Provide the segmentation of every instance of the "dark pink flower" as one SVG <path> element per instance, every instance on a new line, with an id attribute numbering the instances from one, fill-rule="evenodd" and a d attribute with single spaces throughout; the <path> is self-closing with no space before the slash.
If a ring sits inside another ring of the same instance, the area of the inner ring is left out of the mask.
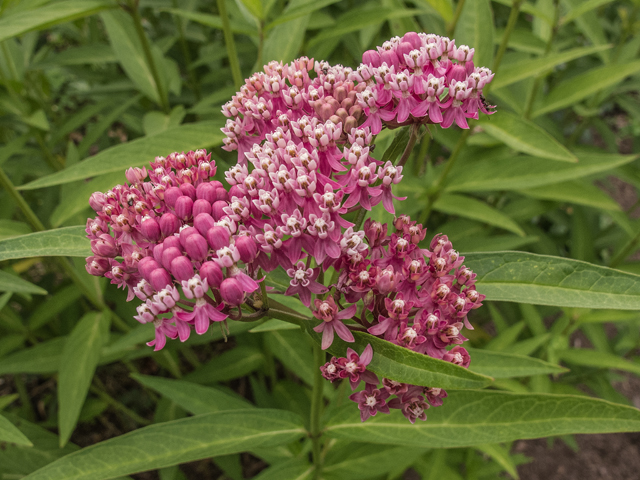
<path id="1" fill-rule="evenodd" d="M 389 413 L 389 406 L 387 405 L 385 400 L 390 396 L 386 389 L 378 390 L 374 384 L 367 384 L 364 390 L 353 394 L 348 398 L 357 403 L 361 413 L 361 420 L 362 422 L 366 421 L 369 417 L 374 416 L 379 412 L 387 414 Z"/>
<path id="2" fill-rule="evenodd" d="M 334 299 L 330 296 L 327 300 L 322 300 L 316 299 L 314 303 L 316 308 L 313 312 L 314 316 L 323 322 L 319 325 L 314 327 L 314 331 L 323 333 L 321 349 L 326 350 L 332 344 L 335 331 L 342 340 L 353 343 L 355 341 L 353 335 L 345 325 L 341 321 L 341 320 L 353 317 L 357 311 L 357 307 L 355 304 L 343 310 L 339 311 Z"/>

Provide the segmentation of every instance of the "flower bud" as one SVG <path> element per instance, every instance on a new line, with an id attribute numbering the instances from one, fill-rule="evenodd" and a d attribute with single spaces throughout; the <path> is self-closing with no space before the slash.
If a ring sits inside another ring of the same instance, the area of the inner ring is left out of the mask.
<path id="1" fill-rule="evenodd" d="M 101 212 L 105 204 L 107 199 L 104 193 L 100 192 L 94 192 L 89 199 L 89 203 L 92 209 L 97 213 Z"/>
<path id="2" fill-rule="evenodd" d="M 233 185 L 229 190 L 228 193 L 228 197 L 231 198 L 235 197 L 239 198 L 239 199 L 244 197 L 245 195 L 244 191 L 237 185 Z"/>
<path id="3" fill-rule="evenodd" d="M 175 206 L 175 212 L 178 218 L 184 221 L 188 220 L 192 215 L 194 201 L 188 196 L 182 196 L 177 199 Z"/>
<path id="4" fill-rule="evenodd" d="M 257 254 L 257 245 L 253 238 L 249 236 L 241 236 L 235 239 L 235 244 L 237 249 L 240 255 L 240 259 L 245 263 L 250 263 L 256 258 Z"/>
<path id="5" fill-rule="evenodd" d="M 219 201 L 221 200 L 227 202 L 229 199 L 229 195 L 226 189 L 222 187 L 216 189 L 215 194 L 215 201 Z"/>
<path id="6" fill-rule="evenodd" d="M 182 248 L 182 246 L 180 240 L 178 236 L 172 235 L 172 236 L 165 238 L 163 242 L 163 245 L 165 249 L 173 247 L 180 249 Z"/>
<path id="7" fill-rule="evenodd" d="M 161 231 L 163 236 L 167 237 L 177 232 L 181 225 L 180 220 L 173 213 L 167 212 L 162 215 L 159 222 Z"/>
<path id="8" fill-rule="evenodd" d="M 170 207 L 174 209 L 177 199 L 184 195 L 178 187 L 170 187 L 165 190 L 164 195 L 164 202 Z"/>
<path id="9" fill-rule="evenodd" d="M 106 273 L 110 266 L 108 259 L 97 256 L 86 257 L 86 271 L 90 274 L 96 276 L 102 276 Z"/>
<path id="10" fill-rule="evenodd" d="M 161 268 L 157 268 L 151 272 L 149 280 L 154 289 L 157 291 L 161 290 L 167 286 L 171 284 L 171 278 L 169 274 L 165 269 Z"/>
<path id="11" fill-rule="evenodd" d="M 215 226 L 207 231 L 206 236 L 207 241 L 212 249 L 216 250 L 216 251 L 224 247 L 229 246 L 229 233 L 227 229 L 221 226 Z"/>
<path id="12" fill-rule="evenodd" d="M 209 286 L 213 288 L 219 288 L 224 278 L 222 270 L 220 266 L 216 262 L 208 261 L 204 262 L 200 268 L 199 273 L 202 278 L 206 278 Z"/>
<path id="13" fill-rule="evenodd" d="M 150 217 L 143 220 L 141 224 L 141 232 L 144 237 L 151 242 L 155 242 L 159 240 L 161 233 L 160 226 L 157 221 L 153 218 Z"/>
<path id="14" fill-rule="evenodd" d="M 397 50 L 397 56 L 400 58 L 404 58 L 405 53 L 407 56 L 413 49 L 414 51 L 414 47 L 411 43 L 404 41 L 403 41 L 398 45 Z"/>
<path id="15" fill-rule="evenodd" d="M 133 167 L 126 170 L 125 175 L 127 179 L 131 185 L 135 185 L 143 181 L 147 176 L 147 172 L 145 167 L 141 168 Z"/>
<path id="16" fill-rule="evenodd" d="M 358 120 L 353 116 L 349 115 L 344 119 L 343 130 L 346 133 L 350 133 L 352 129 L 357 128 L 358 124 Z"/>
<path id="17" fill-rule="evenodd" d="M 150 275 L 152 271 L 160 267 L 160 263 L 155 260 L 154 258 L 150 257 L 145 257 L 138 262 L 138 272 L 148 281 L 150 281 Z"/>
<path id="18" fill-rule="evenodd" d="M 155 245 L 153 249 L 153 258 L 154 258 L 156 262 L 161 263 L 162 259 L 162 254 L 165 247 L 163 243 L 162 243 Z"/>
<path id="19" fill-rule="evenodd" d="M 220 288 L 220 293 L 223 299 L 227 304 L 231 305 L 238 306 L 242 304 L 244 300 L 244 292 L 241 286 L 239 281 L 234 278 L 227 278 L 221 283 Z"/>
<path id="20" fill-rule="evenodd" d="M 202 200 L 206 200 L 209 204 L 213 203 L 216 199 L 216 195 L 217 187 L 210 182 L 202 183 L 196 188 L 196 195 L 197 199 Z"/>
<path id="21" fill-rule="evenodd" d="M 203 236 L 196 232 L 192 234 L 187 237 L 184 246 L 188 256 L 195 261 L 202 261 L 207 257 L 209 249 L 209 244 L 208 246 L 207 241 Z"/>
<path id="22" fill-rule="evenodd" d="M 188 258 L 183 256 L 179 256 L 174 258 L 171 262 L 170 267 L 171 272 L 175 279 L 179 281 L 183 281 L 188 280 L 193 276 L 193 267 L 192 263 Z"/>
<path id="23" fill-rule="evenodd" d="M 101 257 L 106 257 L 113 258 L 118 255 L 118 247 L 114 238 L 107 234 L 102 234 L 96 239 L 91 241 L 91 249 L 94 254 Z"/>
<path id="24" fill-rule="evenodd" d="M 182 252 L 178 248 L 173 247 L 169 248 L 165 248 L 162 254 L 162 266 L 168 270 L 170 270 L 171 263 L 175 257 L 176 258 L 182 256 Z"/>
<path id="25" fill-rule="evenodd" d="M 370 65 L 374 67 L 379 67 L 382 63 L 379 53 L 375 50 L 369 50 L 365 52 L 364 51 L 362 63 Z"/>
<path id="26" fill-rule="evenodd" d="M 193 218 L 200 214 L 205 213 L 210 215 L 212 210 L 211 205 L 209 201 L 203 199 L 199 199 L 194 202 L 192 212 Z"/>
<path id="27" fill-rule="evenodd" d="M 215 202 L 212 206 L 212 211 L 211 215 L 215 221 L 219 221 L 220 219 L 226 215 L 226 214 L 223 209 L 227 207 L 228 206 L 228 202 L 226 201 L 220 200 Z"/>
<path id="28" fill-rule="evenodd" d="M 202 213 L 195 216 L 194 214 L 194 226 L 198 231 L 201 235 L 206 236 L 207 231 L 214 226 L 215 222 L 211 215 L 207 213 Z"/>
<path id="29" fill-rule="evenodd" d="M 192 184 L 188 183 L 182 183 L 179 188 L 183 194 L 183 195 L 188 196 L 193 202 L 197 199 L 195 187 Z"/>
<path id="30" fill-rule="evenodd" d="M 184 249 L 186 244 L 185 242 L 190 235 L 196 234 L 199 232 L 193 227 L 187 226 L 183 228 L 182 228 L 180 232 L 179 239 L 180 246 Z"/>

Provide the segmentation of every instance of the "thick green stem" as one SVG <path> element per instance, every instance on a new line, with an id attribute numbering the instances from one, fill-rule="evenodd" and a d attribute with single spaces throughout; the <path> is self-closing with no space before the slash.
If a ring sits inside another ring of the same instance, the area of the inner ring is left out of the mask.
<path id="1" fill-rule="evenodd" d="M 458 0 L 458 2 L 457 7 L 452 20 L 447 27 L 447 34 L 450 38 L 454 34 L 457 23 L 459 19 L 465 3 L 465 0 Z"/>
<path id="2" fill-rule="evenodd" d="M 354 221 L 355 226 L 353 227 L 354 231 L 359 231 L 361 228 L 365 218 L 367 212 L 364 208 L 360 208 L 360 210 L 358 210 L 358 212 Z"/>
<path id="3" fill-rule="evenodd" d="M 240 68 L 239 61 L 231 28 L 229 18 L 227 12 L 225 0 L 217 0 L 218 13 L 222 21 L 223 30 L 228 57 L 234 84 L 238 89 L 243 83 L 243 77 Z"/>
<path id="4" fill-rule="evenodd" d="M 142 46 L 145 57 L 155 83 L 161 106 L 164 112 L 168 114 L 170 111 L 170 107 L 168 99 L 168 94 L 163 83 L 160 78 L 159 71 L 152 54 L 151 47 L 142 25 L 142 19 L 139 12 L 138 0 L 129 0 L 130 12 L 133 18 L 136 31 Z"/>
<path id="5" fill-rule="evenodd" d="M 312 447 L 314 470 L 314 480 L 318 480 L 321 478 L 323 458 L 322 457 L 322 430 L 321 419 L 323 407 L 323 379 L 320 367 L 325 364 L 325 353 L 318 344 L 314 344 L 314 381 L 311 406 L 310 423 L 310 435 L 312 443 Z"/>
<path id="6" fill-rule="evenodd" d="M 471 127 L 463 132 L 449 158 L 448 162 L 428 197 L 427 206 L 419 219 L 419 223 L 426 224 L 434 204 L 440 195 L 443 186 L 447 177 L 457 160 L 471 132 Z"/>
<path id="7" fill-rule="evenodd" d="M 494 73 L 498 70 L 504 55 L 507 49 L 509 40 L 516 24 L 521 6 L 524 0 L 514 0 L 510 13 L 510 15 L 500 44 L 493 63 L 492 70 Z M 490 83 L 484 89 L 485 94 L 487 94 L 490 86 Z"/>

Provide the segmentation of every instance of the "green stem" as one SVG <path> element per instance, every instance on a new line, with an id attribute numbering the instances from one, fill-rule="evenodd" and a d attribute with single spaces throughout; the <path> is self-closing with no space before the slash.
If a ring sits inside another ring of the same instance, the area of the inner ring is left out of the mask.
<path id="1" fill-rule="evenodd" d="M 430 132 L 425 132 L 421 141 L 417 159 L 415 163 L 414 172 L 418 177 L 422 177 L 426 171 L 427 164 L 428 160 L 428 151 L 430 144 L 431 140 L 431 136 L 426 134 Z"/>
<path id="2" fill-rule="evenodd" d="M 229 18 L 227 12 L 225 0 L 217 0 L 218 13 L 222 21 L 223 30 L 228 57 L 234 84 L 238 89 L 243 83 L 243 77 L 240 68 L 239 61 L 231 28 Z"/>
<path id="3" fill-rule="evenodd" d="M 264 280 L 260 283 L 261 294 L 262 304 L 262 309 L 265 310 L 269 310 L 269 299 L 266 290 L 266 284 Z"/>
<path id="4" fill-rule="evenodd" d="M 639 233 L 629 241 L 625 246 L 611 261 L 609 265 L 610 268 L 615 268 L 621 264 L 637 247 L 640 242 L 640 233 Z"/>
<path id="5" fill-rule="evenodd" d="M 320 368 L 326 362 L 325 353 L 318 344 L 314 344 L 314 362 L 315 366 L 310 419 L 310 435 L 312 443 L 312 447 L 314 470 L 314 480 L 318 480 L 321 478 L 322 466 L 322 431 L 321 418 L 323 407 L 323 379 Z"/>
<path id="6" fill-rule="evenodd" d="M 190 52 L 185 38 L 183 21 L 176 15 L 174 15 L 175 22 L 179 35 L 179 41 L 183 55 L 185 67 L 192 87 L 197 100 L 200 100 L 201 96 L 198 80 L 194 70 L 190 68 L 192 59 L 191 58 Z M 178 0 L 173 0 L 173 5 L 174 9 L 179 9 Z"/>
<path id="7" fill-rule="evenodd" d="M 509 40 L 517 21 L 521 6 L 524 0 L 514 0 L 510 13 L 510 15 L 503 36 L 502 40 L 493 62 L 492 70 L 494 73 L 498 70 L 504 55 L 507 49 Z M 490 84 L 484 88 L 485 94 L 489 91 Z"/>
<path id="8" fill-rule="evenodd" d="M 460 17 L 465 3 L 465 0 L 459 0 L 457 6 L 454 16 L 452 20 L 447 27 L 447 35 L 450 37 L 454 34 L 455 30 L 455 28 Z"/>
<path id="9" fill-rule="evenodd" d="M 14 200 L 22 212 L 28 222 L 35 230 L 40 231 L 46 230 L 45 227 L 24 199 L 17 190 L 2 168 L 0 168 L 0 184 Z"/>
<path id="10" fill-rule="evenodd" d="M 397 166 L 404 166 L 409 158 L 411 154 L 416 142 L 418 138 L 418 133 L 420 128 L 420 124 L 414 124 L 411 128 L 411 132 L 410 137 L 404 151 L 397 164 Z"/>
<path id="11" fill-rule="evenodd" d="M 534 103 L 543 80 L 542 76 L 535 77 L 535 79 L 527 100 L 523 115 L 525 119 L 529 119 L 531 115 Z M 557 33 L 559 29 L 560 9 L 560 4 L 559 0 L 554 0 L 555 6 L 554 22 L 551 33 L 546 45 L 544 54 L 541 58 L 546 57 L 550 52 Z"/>
<path id="12" fill-rule="evenodd" d="M 159 72 L 153 57 L 150 44 L 142 25 L 142 19 L 139 10 L 138 0 L 129 0 L 130 12 L 133 18 L 136 31 L 140 41 L 158 93 L 161 106 L 164 112 L 168 114 L 170 111 L 170 107 L 168 99 L 168 94 L 160 78 Z"/>
<path id="13" fill-rule="evenodd" d="M 361 228 L 365 218 L 367 212 L 364 208 L 360 208 L 360 210 L 358 210 L 358 212 L 354 221 L 355 226 L 353 227 L 354 231 L 359 231 Z"/>
<path id="14" fill-rule="evenodd" d="M 440 196 L 442 188 L 448 175 L 459 157 L 460 153 L 465 145 L 468 138 L 471 132 L 471 127 L 463 132 L 449 158 L 448 162 L 432 190 L 432 192 L 428 197 L 427 206 L 419 219 L 419 223 L 426 224 L 434 204 Z"/>

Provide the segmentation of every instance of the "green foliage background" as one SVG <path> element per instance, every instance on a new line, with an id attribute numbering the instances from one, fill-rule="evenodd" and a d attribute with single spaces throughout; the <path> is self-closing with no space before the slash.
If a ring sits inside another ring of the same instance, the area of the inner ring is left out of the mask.
<path id="1" fill-rule="evenodd" d="M 640 2 L 636 0 L 366 0 L 217 0 L 2 0 L 0 8 L 0 398 L 0 478 L 104 480 L 156 469 L 161 480 L 197 478 L 177 464 L 213 457 L 208 473 L 234 479 L 311 478 L 318 473 L 309 462 L 310 405 L 315 372 L 311 338 L 295 325 L 274 321 L 231 325 L 231 342 L 225 345 L 219 332 L 170 345 L 157 354 L 143 344 L 152 338 L 154 329 L 136 325 L 123 293 L 84 273 L 84 257 L 91 253 L 84 232 L 89 194 L 125 181 L 124 170 L 173 151 L 211 148 L 221 174 L 236 158 L 220 149 L 224 119 L 219 109 L 251 73 L 270 60 L 290 61 L 301 54 L 357 68 L 362 52 L 408 30 L 448 34 L 476 49 L 475 62 L 497 72 L 487 96 L 499 113 L 472 123 L 471 132 L 433 128 L 415 146 L 396 194 L 410 197 L 397 209 L 427 223 L 430 233 L 445 232 L 478 275 L 478 290 L 487 295 L 486 307 L 472 315 L 470 371 L 449 367 L 389 345 L 377 346 L 372 368 L 383 375 L 450 388 L 444 407 L 430 410 L 428 422 L 412 426 L 396 414 L 360 424 L 354 405 L 343 408 L 348 391 L 325 384 L 323 479 L 398 478 L 410 466 L 425 479 L 493 479 L 502 471 L 513 477 L 526 458 L 509 452 L 514 439 L 558 436 L 573 447 L 573 434 L 640 430 L 640 414 L 612 384 L 640 373 L 640 279 L 638 211 L 640 118 Z M 376 150 L 393 160 L 403 150 L 409 131 L 382 131 Z M 269 466 L 257 476 L 240 452 L 249 452 Z M 391 219 L 381 208 L 370 215 L 383 222 Z M 292 298 L 285 307 L 309 316 Z M 272 286 L 283 281 L 273 274 Z"/>

